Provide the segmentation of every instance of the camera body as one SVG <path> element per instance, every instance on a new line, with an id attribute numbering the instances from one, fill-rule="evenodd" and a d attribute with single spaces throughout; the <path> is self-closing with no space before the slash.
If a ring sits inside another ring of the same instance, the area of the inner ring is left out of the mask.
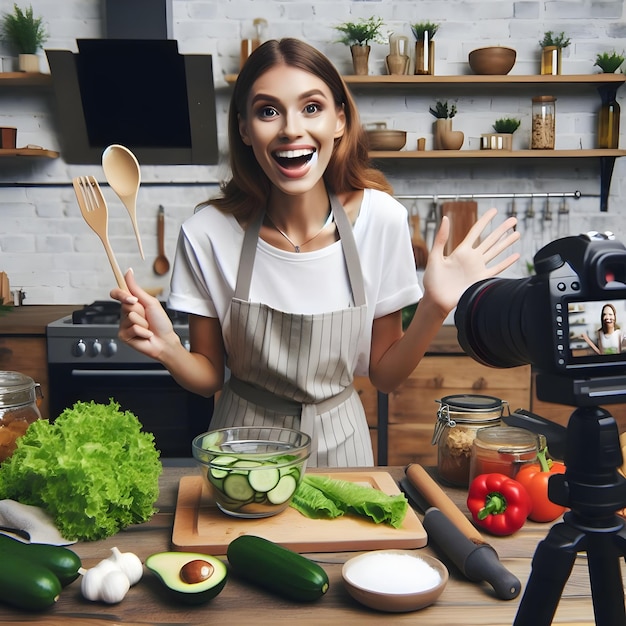
<path id="1" fill-rule="evenodd" d="M 476 360 L 488 366 L 506 368 L 531 363 L 538 374 L 538 394 L 541 399 L 579 406 L 626 401 L 626 248 L 609 233 L 601 234 L 596 232 L 555 240 L 538 251 L 534 258 L 535 275 L 521 279 L 487 279 L 469 287 L 459 301 L 455 315 L 459 342 L 465 351 Z"/>

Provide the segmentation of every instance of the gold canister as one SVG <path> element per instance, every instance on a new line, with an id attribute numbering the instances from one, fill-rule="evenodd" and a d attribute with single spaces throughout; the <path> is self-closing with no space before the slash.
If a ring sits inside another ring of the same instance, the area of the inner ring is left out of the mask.
<path id="1" fill-rule="evenodd" d="M 472 445 L 470 464 L 470 483 L 477 475 L 489 473 L 500 473 L 513 478 L 524 464 L 536 462 L 539 442 L 539 436 L 523 428 L 500 426 L 495 428 L 483 430 L 477 433 Z"/>
<path id="2" fill-rule="evenodd" d="M 0 371 L 0 463 L 10 457 L 16 448 L 17 439 L 24 434 L 31 423 L 41 418 L 38 406 L 38 401 L 41 397 L 41 392 L 39 384 L 35 383 L 33 379 L 21 373 L 9 371 Z"/>
<path id="3" fill-rule="evenodd" d="M 501 419 L 506 401 L 490 396 L 467 394 L 460 394 L 445 397 L 437 401 L 441 404 L 437 414 L 437 419 L 431 444 L 438 446 L 438 473 L 440 478 L 448 484 L 465 488 L 469 484 L 470 464 L 472 445 L 477 433 L 480 429 L 493 427 L 501 425 Z"/>

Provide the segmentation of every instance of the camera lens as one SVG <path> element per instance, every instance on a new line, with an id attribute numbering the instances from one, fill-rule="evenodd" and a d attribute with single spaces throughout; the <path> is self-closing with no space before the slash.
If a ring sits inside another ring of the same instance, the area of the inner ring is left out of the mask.
<path id="1" fill-rule="evenodd" d="M 524 327 L 531 318 L 525 310 L 527 305 L 528 285 L 529 278 L 524 279 L 490 279 L 476 283 L 466 290 L 459 301 L 455 314 L 455 321 L 460 345 L 468 355 L 484 365 L 501 368 L 515 367 L 531 362 L 526 339 L 528 335 Z"/>

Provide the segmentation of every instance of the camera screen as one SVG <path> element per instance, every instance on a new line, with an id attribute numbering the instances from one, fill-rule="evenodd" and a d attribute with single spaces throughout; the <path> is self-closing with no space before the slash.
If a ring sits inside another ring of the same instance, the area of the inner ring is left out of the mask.
<path id="1" fill-rule="evenodd" d="M 568 302 L 569 349 L 573 361 L 618 361 L 626 360 L 626 300 L 604 300 L 600 301 Z"/>

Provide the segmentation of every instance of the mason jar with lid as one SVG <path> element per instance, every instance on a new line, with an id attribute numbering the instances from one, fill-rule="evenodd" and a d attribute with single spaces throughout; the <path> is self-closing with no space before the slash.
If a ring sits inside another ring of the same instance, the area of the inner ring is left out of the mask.
<path id="1" fill-rule="evenodd" d="M 526 429 L 504 425 L 499 427 L 478 432 L 473 442 L 470 463 L 470 481 L 478 475 L 488 473 L 499 473 L 514 478 L 521 467 L 527 463 L 532 463 L 536 461 L 542 435 L 537 435 Z"/>
<path id="2" fill-rule="evenodd" d="M 556 98 L 552 96 L 537 96 L 532 99 L 532 120 L 531 143 L 531 149 L 546 149 L 553 150 L 555 147 L 555 115 L 556 111 L 555 106 Z"/>
<path id="3" fill-rule="evenodd" d="M 456 486 L 465 487 L 469 485 L 470 463 L 472 444 L 479 429 L 500 426 L 503 412 L 506 402 L 498 398 L 490 396 L 467 394 L 460 394 L 447 396 L 438 401 L 440 405 L 437 414 L 437 419 L 431 444 L 438 446 L 438 473 L 440 478 L 449 484 Z"/>
<path id="4" fill-rule="evenodd" d="M 38 399 L 42 398 L 40 385 L 31 378 L 21 373 L 9 371 L 0 371 L 0 463 L 12 455 L 16 447 L 16 440 L 25 433 L 31 423 L 42 418 L 38 407 Z"/>

